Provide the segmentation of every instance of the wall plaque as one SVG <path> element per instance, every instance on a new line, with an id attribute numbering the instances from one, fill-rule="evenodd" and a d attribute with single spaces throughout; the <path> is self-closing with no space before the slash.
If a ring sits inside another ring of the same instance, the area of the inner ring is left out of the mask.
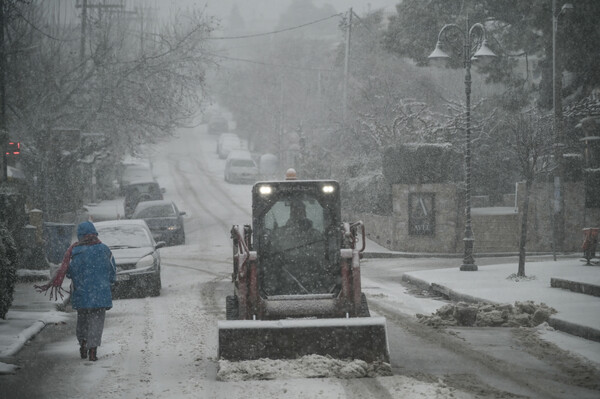
<path id="1" fill-rule="evenodd" d="M 409 227 L 409 235 L 425 235 L 430 236 L 435 234 L 435 193 L 409 193 L 408 203 Z"/>

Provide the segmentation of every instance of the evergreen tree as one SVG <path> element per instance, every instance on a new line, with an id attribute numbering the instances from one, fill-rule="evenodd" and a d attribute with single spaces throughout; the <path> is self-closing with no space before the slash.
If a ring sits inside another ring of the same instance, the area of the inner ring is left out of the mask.
<path id="1" fill-rule="evenodd" d="M 15 243 L 9 231 L 4 223 L 0 223 L 0 318 L 5 319 L 7 313 L 13 301 L 13 295 L 17 277 L 16 274 L 17 252 Z"/>
<path id="2" fill-rule="evenodd" d="M 502 82 L 511 87 L 519 86 L 522 79 L 521 66 L 511 54 L 527 53 L 533 72 L 533 76 L 541 76 L 541 80 L 530 87 L 539 93 L 539 104 L 548 110 L 552 105 L 552 0 L 540 0 L 523 1 L 515 0 L 433 0 L 426 2 L 418 0 L 405 0 L 396 6 L 398 12 L 390 20 L 384 43 L 390 51 L 413 59 L 420 65 L 426 65 L 428 56 L 437 43 L 437 35 L 444 24 L 453 23 L 465 28 L 467 15 L 471 26 L 475 22 L 484 23 L 488 34 L 488 44 L 500 57 L 495 63 L 480 69 L 487 74 L 490 81 Z M 573 11 L 558 17 L 557 48 L 558 70 L 571 72 L 573 79 L 565 84 L 563 96 L 577 93 L 576 97 L 588 95 L 600 82 L 600 54 L 595 47 L 600 39 L 600 26 L 597 22 L 600 12 L 600 3 L 596 0 L 580 0 L 575 3 Z M 450 62 L 449 67 L 462 67 L 462 58 L 456 57 Z M 456 45 L 462 44 L 462 37 L 454 37 Z M 558 12 L 563 3 L 557 0 Z"/>

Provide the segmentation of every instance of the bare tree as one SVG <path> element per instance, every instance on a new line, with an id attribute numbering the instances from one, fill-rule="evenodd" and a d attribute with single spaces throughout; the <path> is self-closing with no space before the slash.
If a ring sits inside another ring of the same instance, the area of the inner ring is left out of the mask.
<path id="1" fill-rule="evenodd" d="M 525 277 L 525 265 L 528 218 L 528 214 L 531 191 L 535 178 L 541 173 L 547 171 L 550 164 L 549 157 L 551 153 L 552 133 L 552 121 L 549 115 L 543 115 L 538 108 L 515 114 L 505 115 L 505 122 L 500 128 L 506 130 L 506 149 L 516 154 L 521 175 L 525 180 L 525 186 L 519 243 L 519 262 L 517 276 Z"/>
<path id="2" fill-rule="evenodd" d="M 75 189 L 84 186 L 91 173 L 83 176 L 77 164 L 83 159 L 94 164 L 110 187 L 120 160 L 127 154 L 134 154 L 140 145 L 171 135 L 177 127 L 186 124 L 201 108 L 206 97 L 206 72 L 215 64 L 208 49 L 208 38 L 213 30 L 214 20 L 200 10 L 192 9 L 173 15 L 171 20 L 142 31 L 131 12 L 90 9 L 86 16 L 86 30 L 82 37 L 79 21 L 65 20 L 59 21 L 52 14 L 52 6 L 49 2 L 13 0 L 6 3 L 8 17 L 6 26 L 8 130 L 25 144 L 22 159 L 24 170 L 36 187 L 31 192 L 48 191 L 45 187 L 57 185 L 73 190 L 74 205 L 84 196 Z M 50 132 L 58 128 L 76 129 L 82 132 L 100 133 L 104 138 L 93 142 L 89 139 L 60 148 L 51 146 Z M 78 47 L 83 36 L 85 53 Z M 75 171 L 72 178 L 66 178 L 70 171 Z"/>
<path id="3" fill-rule="evenodd" d="M 85 59 L 80 61 L 77 49 L 79 31 L 73 23 L 56 26 L 49 24 L 45 8 L 36 2 L 11 4 L 15 17 L 7 28 L 9 50 L 12 55 L 8 65 L 9 107 L 12 113 L 11 127 L 26 134 L 37 131 L 40 135 L 56 126 L 78 128 L 83 131 L 101 131 L 109 135 L 116 149 L 130 148 L 168 134 L 197 112 L 204 98 L 206 70 L 214 63 L 207 50 L 207 39 L 213 28 L 213 21 L 200 11 L 192 10 L 178 14 L 155 33 L 144 32 L 145 41 L 143 52 L 139 48 L 140 32 L 136 32 L 137 27 L 125 13 L 88 14 L 88 28 Z"/>

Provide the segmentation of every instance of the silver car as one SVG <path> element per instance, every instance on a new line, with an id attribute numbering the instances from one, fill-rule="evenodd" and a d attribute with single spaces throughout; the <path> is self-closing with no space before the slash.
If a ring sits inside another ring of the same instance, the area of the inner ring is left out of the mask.
<path id="1" fill-rule="evenodd" d="M 164 241 L 155 242 L 145 220 L 134 219 L 136 220 L 116 220 L 93 223 L 97 230 L 99 239 L 110 248 L 116 261 L 117 269 L 116 281 L 113 287 L 113 292 L 116 297 L 124 296 L 129 297 L 159 296 L 161 288 L 161 261 L 159 249 L 166 245 Z"/>

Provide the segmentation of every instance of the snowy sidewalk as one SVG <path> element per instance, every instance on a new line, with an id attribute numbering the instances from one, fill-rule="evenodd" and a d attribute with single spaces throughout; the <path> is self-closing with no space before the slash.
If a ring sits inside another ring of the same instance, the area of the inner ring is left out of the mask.
<path id="1" fill-rule="evenodd" d="M 67 318 L 67 314 L 58 310 L 57 307 L 64 304 L 68 297 L 67 295 L 57 301 L 52 300 L 46 295 L 36 292 L 33 286 L 35 282 L 18 282 L 15 287 L 13 302 L 4 320 L 0 319 L 0 374 L 13 372 L 17 367 L 11 364 L 6 364 L 2 362 L 8 360 L 20 351 L 27 341 L 40 332 L 47 324 L 64 322 Z M 68 289 L 71 281 L 66 278 L 62 288 Z"/>
<path id="2" fill-rule="evenodd" d="M 537 303 L 544 303 L 556 309 L 557 313 L 550 318 L 549 324 L 558 330 L 600 342 L 600 297 L 574 292 L 564 289 L 551 287 L 551 278 L 557 278 L 574 282 L 578 282 L 600 287 L 600 266 L 586 266 L 578 259 L 556 261 L 526 262 L 525 269 L 527 278 L 521 279 L 515 278 L 517 264 L 507 264 L 480 266 L 477 272 L 460 271 L 458 267 L 446 269 L 409 272 L 404 274 L 403 279 L 424 287 L 432 288 L 453 300 L 472 302 L 514 303 L 516 301 L 533 301 Z"/>

